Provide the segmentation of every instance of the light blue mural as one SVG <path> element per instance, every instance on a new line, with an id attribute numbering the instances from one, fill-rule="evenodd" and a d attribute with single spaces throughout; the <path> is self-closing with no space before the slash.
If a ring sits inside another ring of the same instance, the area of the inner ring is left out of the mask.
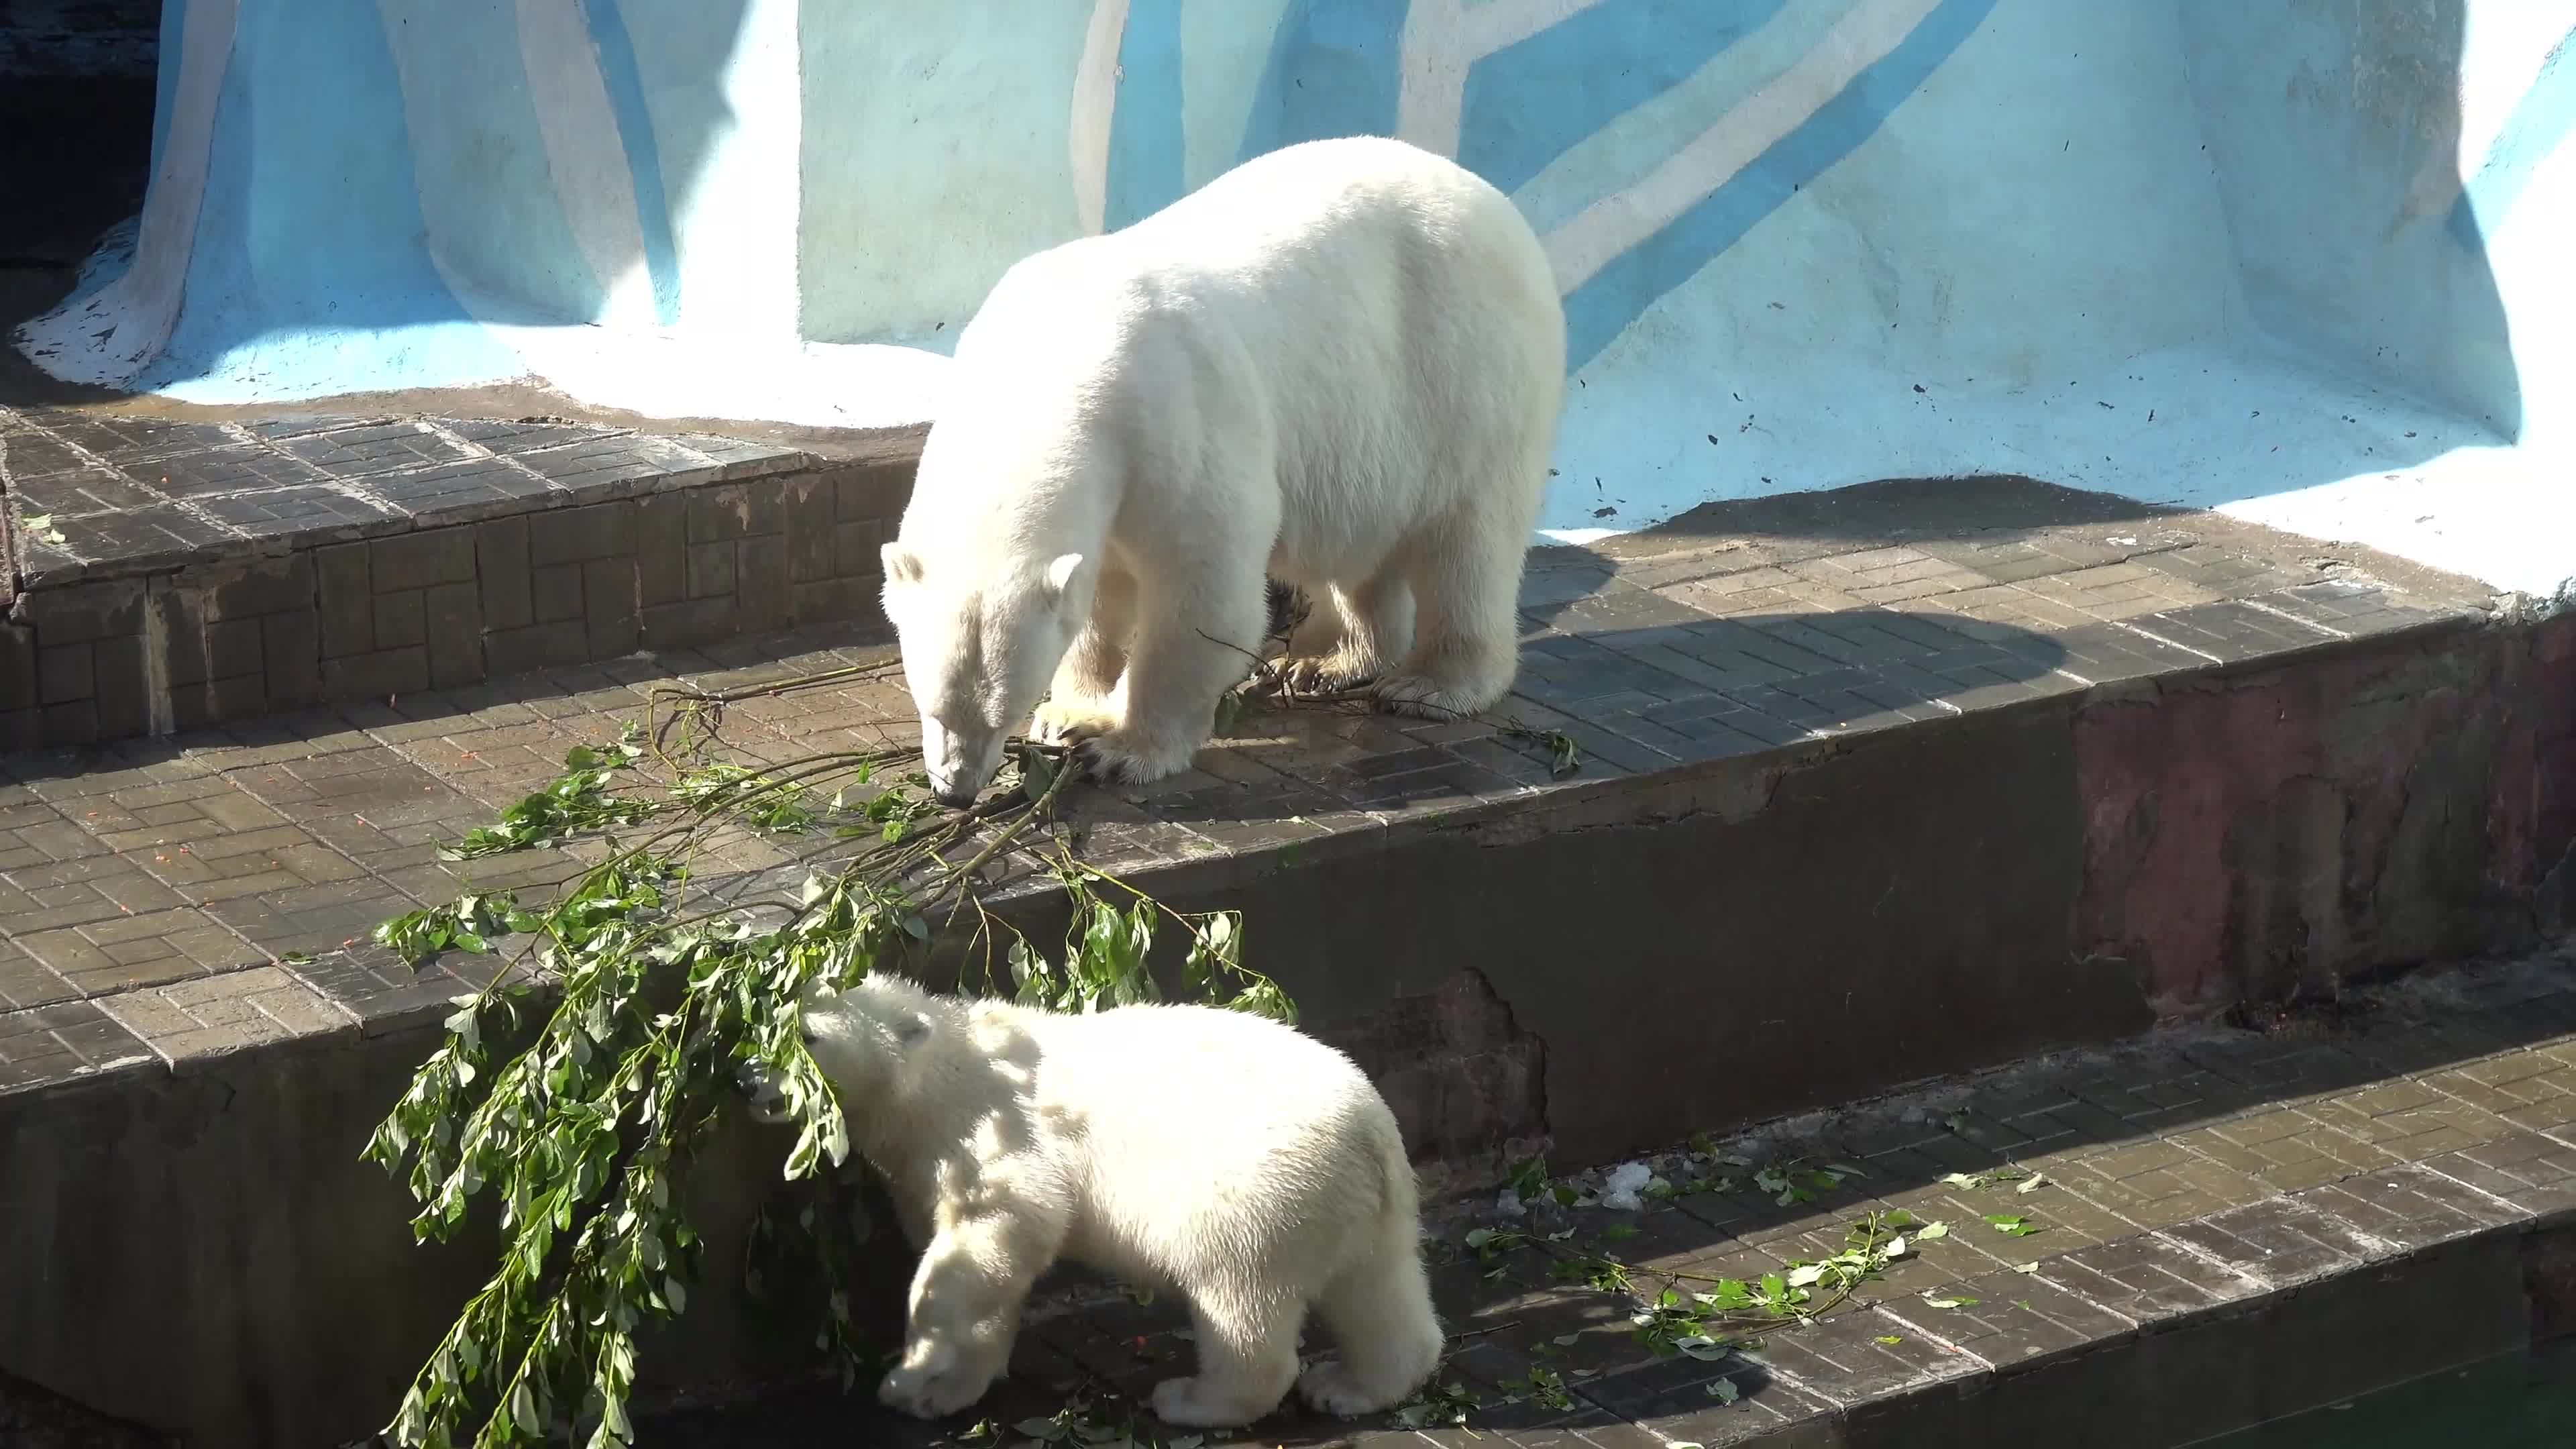
<path id="1" fill-rule="evenodd" d="M 2562 257 L 2576 220 L 2576 15 L 2525 0 L 2354 0 L 2333 6 L 2194 0 L 1148 0 L 943 0 L 860 6 L 813 0 L 168 0 L 151 198 L 70 301 L 17 340 L 57 375 L 226 404 L 534 377 L 594 402 L 652 413 L 881 427 L 934 415 L 947 345 L 1004 268 L 1039 248 L 1146 216 L 1241 159 L 1316 136 L 1390 133 L 1459 159 L 1513 196 L 1545 240 L 1568 305 L 1570 381 L 1550 535 L 1568 540 L 1649 525 L 1706 500 L 1891 477 L 2008 470 L 2163 501 L 2210 505 L 2525 585 L 2576 571 L 2531 530 L 2531 476 L 2576 457 L 2576 415 L 2527 400 L 2576 394 L 2576 288 Z"/>

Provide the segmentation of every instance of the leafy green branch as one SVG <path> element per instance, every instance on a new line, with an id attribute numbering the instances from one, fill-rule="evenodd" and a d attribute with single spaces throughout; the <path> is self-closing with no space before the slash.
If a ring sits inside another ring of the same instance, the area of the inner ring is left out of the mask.
<path id="1" fill-rule="evenodd" d="M 454 998 L 442 1040 L 372 1136 L 364 1155 L 407 1183 L 420 1241 L 450 1240 L 477 1202 L 495 1203 L 504 1242 L 501 1259 L 420 1368 L 385 1432 L 399 1445 L 499 1449 L 586 1427 L 592 1449 L 629 1443 L 638 1335 L 685 1310 L 703 1242 L 679 1204 L 689 1165 L 744 1069 L 774 1086 L 794 1131 L 782 1177 L 818 1194 L 786 1226 L 765 1215 L 753 1225 L 753 1254 L 801 1253 L 826 1290 L 816 1341 L 849 1380 L 859 1372 L 844 1226 L 852 1221 L 849 1126 L 831 1084 L 803 1046 L 798 1005 L 815 984 L 844 989 L 868 973 L 920 964 L 936 934 L 932 920 L 972 913 L 986 946 L 1005 933 L 1013 996 L 1034 1004 L 1079 1011 L 1160 996 L 1147 962 L 1160 926 L 1187 933 L 1182 983 L 1190 995 L 1290 1021 L 1295 1009 L 1274 981 L 1244 965 L 1237 913 L 1179 913 L 1040 834 L 1069 778 L 1041 751 L 1020 749 L 1018 789 L 968 813 L 941 813 L 897 751 L 822 755 L 758 770 L 708 759 L 723 698 L 703 695 L 605 749 L 574 748 L 560 776 L 442 853 L 460 860 L 601 839 L 607 852 L 544 903 L 484 890 L 384 922 L 375 939 L 415 964 L 442 951 L 507 956 L 479 990 Z M 697 856 L 725 828 L 830 836 L 851 854 L 809 874 L 793 900 L 711 905 L 698 894 Z M 1063 951 L 1053 960 L 983 906 L 981 871 L 1013 847 L 1032 847 L 1073 907 Z"/>

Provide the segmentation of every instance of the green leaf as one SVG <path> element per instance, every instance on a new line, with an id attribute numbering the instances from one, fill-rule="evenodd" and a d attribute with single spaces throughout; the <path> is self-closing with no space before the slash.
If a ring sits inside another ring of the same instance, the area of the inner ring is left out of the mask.
<path id="1" fill-rule="evenodd" d="M 1023 796 L 1032 802 L 1043 798 L 1053 786 L 1057 771 L 1056 763 L 1044 753 L 1033 748 L 1022 752 L 1020 763 Z"/>
<path id="2" fill-rule="evenodd" d="M 1981 1301 L 1975 1297 L 1962 1295 L 1950 1296 L 1928 1291 L 1922 1295 L 1922 1301 L 1933 1308 L 1949 1310 L 1975 1306 Z"/>
<path id="3" fill-rule="evenodd" d="M 1706 1395 L 1715 1399 L 1722 1405 L 1731 1405 L 1737 1402 L 1740 1396 L 1740 1390 L 1730 1377 L 1720 1377 L 1707 1385 L 1705 1389 Z"/>

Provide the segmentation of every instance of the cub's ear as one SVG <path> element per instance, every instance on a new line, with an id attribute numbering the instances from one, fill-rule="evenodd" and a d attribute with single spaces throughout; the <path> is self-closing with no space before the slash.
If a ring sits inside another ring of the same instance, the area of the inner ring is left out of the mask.
<path id="1" fill-rule="evenodd" d="M 881 562 L 885 579 L 892 584 L 909 585 L 919 582 L 923 575 L 923 566 L 920 557 L 899 541 L 890 541 L 881 547 Z"/>
<path id="2" fill-rule="evenodd" d="M 915 1011 L 904 1013 L 889 1024 L 889 1031 L 897 1048 L 908 1053 L 928 1040 L 933 1030 L 933 1023 L 926 1014 Z"/>
<path id="3" fill-rule="evenodd" d="M 1084 556 L 1075 552 L 1059 556 L 1051 561 L 1046 571 L 1045 578 L 1047 589 L 1053 595 L 1061 597 L 1071 585 L 1077 571 L 1084 561 Z"/>

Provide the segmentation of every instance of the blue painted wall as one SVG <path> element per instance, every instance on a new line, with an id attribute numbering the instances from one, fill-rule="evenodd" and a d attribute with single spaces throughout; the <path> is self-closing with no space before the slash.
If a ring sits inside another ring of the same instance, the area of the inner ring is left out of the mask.
<path id="1" fill-rule="evenodd" d="M 1038 248 L 1144 217 L 1239 160 L 1318 136 L 1395 133 L 1455 156 L 1511 194 L 1549 245 L 1567 298 L 1571 377 L 1552 527 L 1568 536 L 1645 524 L 1703 500 L 1898 474 L 2010 470 L 2176 502 L 2306 497 L 2374 478 L 2437 493 L 2502 452 L 2576 458 L 2576 416 L 2533 399 L 2576 394 L 2576 290 L 2562 256 L 2576 219 L 2576 10 L 2524 0 L 2122 0 L 1007 0 L 868 7 L 815 0 L 360 0 L 169 0 L 155 156 L 175 159 L 152 267 L 103 258 L 99 281 L 25 340 L 47 367 L 209 402 L 540 376 L 597 401 L 776 412 L 813 422 L 904 422 L 928 404 L 920 381 L 1005 267 Z"/>

